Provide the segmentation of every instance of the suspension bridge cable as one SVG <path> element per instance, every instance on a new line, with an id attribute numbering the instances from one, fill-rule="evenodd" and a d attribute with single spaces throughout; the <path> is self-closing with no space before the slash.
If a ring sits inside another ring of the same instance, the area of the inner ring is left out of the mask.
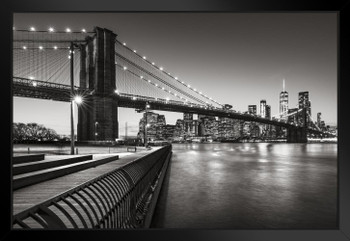
<path id="1" fill-rule="evenodd" d="M 61 72 L 63 69 L 64 71 L 64 69 L 69 62 L 70 61 L 65 61 L 62 66 L 62 63 L 58 63 L 60 62 L 59 61 L 61 62 L 63 59 L 63 58 L 67 59 L 67 57 L 65 56 L 60 56 L 62 57 L 57 62 L 56 67 L 58 64 L 60 65 L 59 68 L 56 68 L 56 71 L 51 74 L 52 75 L 48 77 L 46 81 L 48 82 L 50 80 L 59 72 Z M 60 76 L 59 74 L 58 76 Z"/>
<path id="2" fill-rule="evenodd" d="M 141 76 L 128 69 L 125 69 L 125 66 L 124 66 L 117 64 L 115 65 L 124 71 L 122 72 L 127 72 L 133 75 L 138 79 L 142 79 L 143 80 L 147 83 L 151 85 L 155 88 L 160 89 L 162 89 L 162 87 L 158 85 L 151 82 L 149 81 L 151 80 L 147 80 L 147 78 Z M 133 87 L 136 93 L 136 90 L 132 84 L 132 89 Z M 181 98 L 180 96 L 176 96 L 174 97 Z M 164 88 L 163 89 L 164 91 Z"/>
<path id="3" fill-rule="evenodd" d="M 204 104 L 206 104 L 205 102 L 197 98 L 186 92 L 185 92 L 178 88 L 170 84 L 157 76 L 154 75 L 150 72 L 146 70 L 140 66 L 139 66 L 123 56 L 117 53 L 115 54 L 122 59 L 135 67 L 151 76 L 164 84 L 172 89 L 177 91 L 188 97 Z"/>
<path id="4" fill-rule="evenodd" d="M 133 53 L 133 54 L 137 56 L 145 62 L 149 64 L 149 66 L 150 66 L 155 69 L 162 72 L 164 74 L 169 77 L 173 80 L 179 83 L 188 88 L 195 93 L 200 95 L 206 99 L 217 104 L 221 106 L 223 106 L 223 105 L 197 90 L 198 89 L 192 88 L 188 83 L 187 85 L 184 81 L 180 81 L 177 77 L 175 77 L 165 71 L 160 67 L 158 67 L 152 62 L 148 60 L 143 56 L 142 56 L 135 51 L 130 48 L 125 45 L 127 44 L 121 43 L 117 38 L 115 42 L 119 44 L 119 45 Z"/>
<path id="5" fill-rule="evenodd" d="M 175 97 L 186 100 L 186 99 L 180 96 L 173 92 L 167 90 L 163 87 L 155 83 L 151 82 L 152 81 L 148 79 L 135 73 L 128 69 L 127 69 L 128 71 L 127 72 L 131 73 L 136 76 L 139 78 L 137 79 L 142 79 L 149 84 L 154 86 L 158 88 L 163 90 L 163 91 L 175 96 Z M 124 71 L 122 72 L 126 72 L 125 65 L 124 67 L 120 65 L 118 65 L 118 67 L 123 68 Z M 184 102 L 186 102 L 185 100 Z M 191 104 L 193 104 L 192 102 Z"/>
<path id="6" fill-rule="evenodd" d="M 134 56 L 137 56 L 137 60 L 141 63 L 145 63 L 146 57 L 144 56 L 141 60 L 141 56 L 135 53 L 137 52 L 133 51 L 136 55 Z M 160 73 L 167 77 L 173 77 L 169 74 L 171 73 L 167 73 L 163 71 L 163 72 Z M 154 70 L 159 70 L 156 68 L 152 67 L 150 71 L 154 74 L 155 73 Z M 131 51 L 130 48 L 126 48 L 129 52 Z M 150 63 L 148 60 L 147 67 Z M 152 65 L 156 65 L 153 63 L 152 61 Z"/>
<path id="7" fill-rule="evenodd" d="M 124 66 L 117 64 L 115 65 L 124 71 L 121 72 L 126 73 L 124 72 L 129 73 L 139 78 L 140 76 L 137 74 L 127 69 L 124 69 Z M 198 105 L 197 104 L 190 102 L 188 102 L 186 103 L 192 106 L 191 107 L 194 105 Z M 121 95 L 125 94 L 127 93 L 120 93 L 118 90 L 117 93 Z M 161 100 L 161 98 L 156 97 L 155 100 Z M 147 79 L 144 78 L 142 79 L 148 82 Z M 136 96 L 132 94 L 133 95 L 130 95 L 135 97 L 140 95 L 136 95 Z M 186 102 L 181 102 L 181 104 L 185 104 Z M 159 85 L 158 87 L 154 85 L 152 86 L 159 88 Z M 128 96 L 131 94 L 127 94 Z M 140 97 L 144 97 L 146 96 L 142 96 Z M 171 100 L 169 99 L 169 101 L 173 101 Z M 165 99 L 164 99 L 165 101 L 167 100 Z M 178 95 L 177 97 L 179 98 Z"/>

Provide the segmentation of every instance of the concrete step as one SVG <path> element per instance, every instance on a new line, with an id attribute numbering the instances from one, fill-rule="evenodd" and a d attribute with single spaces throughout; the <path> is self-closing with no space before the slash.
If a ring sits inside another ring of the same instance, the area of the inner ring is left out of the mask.
<path id="1" fill-rule="evenodd" d="M 113 156 L 105 157 L 97 159 L 89 160 L 71 164 L 42 170 L 16 175 L 13 176 L 13 190 L 15 190 L 28 186 L 38 183 L 66 175 L 93 167 L 100 165 L 119 159 L 118 154 Z"/>
<path id="2" fill-rule="evenodd" d="M 80 155 L 78 156 L 71 156 L 67 157 L 63 156 L 53 157 L 57 159 L 53 159 L 50 156 L 45 158 L 45 160 L 38 161 L 25 163 L 15 164 L 13 166 L 13 175 L 23 174 L 25 173 L 37 171 L 65 165 L 71 164 L 84 161 L 91 160 L 92 160 L 93 156 L 94 155 Z"/>
<path id="3" fill-rule="evenodd" d="M 45 154 L 23 154 L 25 155 L 21 155 L 13 156 L 12 160 L 12 164 L 16 164 L 32 162 L 44 160 L 45 156 Z"/>

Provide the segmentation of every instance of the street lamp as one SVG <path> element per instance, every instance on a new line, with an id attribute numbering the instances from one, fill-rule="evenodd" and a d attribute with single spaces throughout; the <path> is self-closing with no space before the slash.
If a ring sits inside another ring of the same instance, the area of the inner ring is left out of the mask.
<path id="1" fill-rule="evenodd" d="M 71 149 L 70 154 L 73 155 L 75 154 L 74 147 L 74 119 L 73 115 L 74 115 L 73 110 L 74 106 L 74 102 L 78 105 L 82 103 L 82 97 L 77 95 L 75 95 L 74 86 L 74 54 L 73 56 L 75 44 L 72 42 L 71 41 L 70 48 L 70 74 L 71 94 L 72 98 L 70 106 L 71 112 L 71 117 L 70 115 L 71 123 Z"/>

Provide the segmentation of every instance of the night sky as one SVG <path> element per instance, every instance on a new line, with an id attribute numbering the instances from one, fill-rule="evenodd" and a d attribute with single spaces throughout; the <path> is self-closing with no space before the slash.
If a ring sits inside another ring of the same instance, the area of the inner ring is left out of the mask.
<path id="1" fill-rule="evenodd" d="M 33 25 L 39 30 L 46 30 L 51 26 L 58 30 L 63 30 L 68 27 L 74 30 L 86 29 L 90 31 L 96 26 L 110 29 L 118 35 L 118 39 L 156 63 L 201 91 L 221 103 L 231 104 L 236 111 L 247 111 L 249 104 L 258 104 L 264 98 L 271 107 L 272 115 L 277 114 L 279 109 L 279 94 L 282 90 L 282 79 L 286 80 L 286 89 L 289 93 L 289 107 L 293 108 L 297 105 L 298 91 L 309 91 L 313 118 L 315 121 L 317 112 L 321 112 L 326 124 L 336 125 L 337 121 L 337 13 L 331 13 L 99 13 L 95 14 L 89 13 L 23 13 L 14 15 L 14 25 L 16 29 L 28 29 Z M 69 103 L 13 97 L 13 122 L 36 122 L 54 129 L 60 134 L 69 134 Z M 124 136 L 125 121 L 128 125 L 128 135 L 136 135 L 141 115 L 130 109 L 119 108 L 120 135 Z M 176 119 L 183 117 L 180 113 L 158 112 L 166 115 L 167 124 L 175 124 Z"/>

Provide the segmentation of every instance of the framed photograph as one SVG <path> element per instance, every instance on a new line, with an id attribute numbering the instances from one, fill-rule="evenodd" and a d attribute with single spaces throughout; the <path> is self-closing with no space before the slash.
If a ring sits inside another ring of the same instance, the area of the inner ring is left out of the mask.
<path id="1" fill-rule="evenodd" d="M 55 237 L 96 239 L 211 240 L 350 240 L 349 175 L 346 106 L 345 80 L 348 76 L 349 49 L 345 22 L 349 19 L 349 5 L 346 0 L 327 4 L 295 3 L 253 3 L 214 1 L 199 4 L 193 1 L 179 1 L 175 3 L 131 2 L 100 3 L 89 1 L 79 4 L 61 0 L 60 5 L 37 1 L 32 5 L 14 1 L 6 10 L 4 24 L 8 38 L 4 39 L 7 57 L 3 92 L 4 103 L 8 103 L 9 143 L 6 166 L 3 171 L 9 197 L 5 230 L 1 235 L 5 241 L 31 236 L 46 239 Z"/>

